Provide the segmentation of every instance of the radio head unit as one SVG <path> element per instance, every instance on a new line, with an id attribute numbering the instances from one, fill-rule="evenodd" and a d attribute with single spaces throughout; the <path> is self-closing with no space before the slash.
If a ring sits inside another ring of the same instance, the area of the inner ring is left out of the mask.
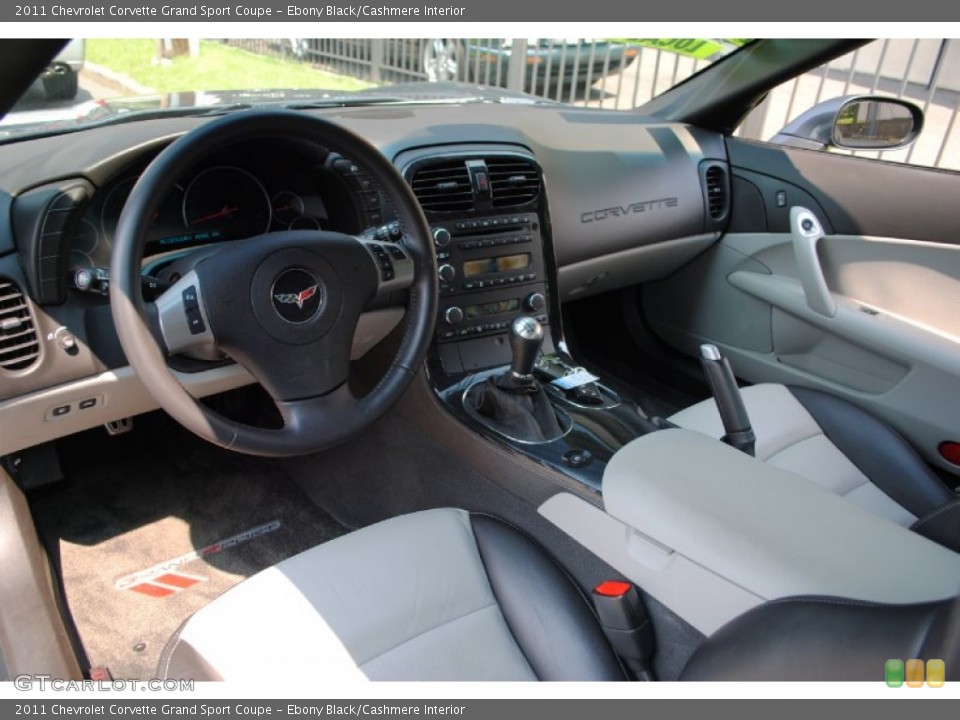
<path id="1" fill-rule="evenodd" d="M 550 324 L 547 273 L 544 256 L 543 219 L 545 211 L 540 168 L 532 156 L 514 150 L 499 152 L 487 148 L 474 152 L 469 151 L 422 155 L 405 167 L 405 173 L 430 223 L 437 260 L 440 298 L 435 339 L 444 369 L 449 375 L 510 362 L 509 346 L 504 339 L 512 321 L 521 314 L 535 317 L 543 324 Z"/>

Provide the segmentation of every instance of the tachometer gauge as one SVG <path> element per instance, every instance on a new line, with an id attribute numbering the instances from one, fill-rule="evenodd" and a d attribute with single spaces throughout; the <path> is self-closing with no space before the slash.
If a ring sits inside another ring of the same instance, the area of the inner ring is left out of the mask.
<path id="1" fill-rule="evenodd" d="M 114 236 L 119 218 L 128 196 L 135 182 L 135 178 L 129 178 L 114 186 L 110 191 L 102 207 L 101 216 L 101 227 L 105 237 L 111 241 Z"/>
<path id="2" fill-rule="evenodd" d="M 160 207 L 155 213 L 150 226 L 150 239 L 182 233 L 184 228 L 182 219 L 183 189 L 179 184 L 175 184 L 166 195 Z M 134 185 L 136 178 L 128 178 L 115 186 L 108 195 L 103 205 L 101 213 L 101 227 L 104 235 L 108 242 L 112 242 L 122 210 Z"/>
<path id="3" fill-rule="evenodd" d="M 290 191 L 281 191 L 275 195 L 271 201 L 273 216 L 276 221 L 284 225 L 290 226 L 304 211 L 304 203 L 301 197 L 295 193 Z"/>
<path id="4" fill-rule="evenodd" d="M 230 239 L 252 236 L 269 231 L 271 216 L 271 202 L 263 186 L 250 172 L 231 166 L 219 166 L 201 172 L 190 184 L 185 193 L 183 203 L 183 219 L 188 231 L 197 234 L 209 234 L 211 240 Z"/>

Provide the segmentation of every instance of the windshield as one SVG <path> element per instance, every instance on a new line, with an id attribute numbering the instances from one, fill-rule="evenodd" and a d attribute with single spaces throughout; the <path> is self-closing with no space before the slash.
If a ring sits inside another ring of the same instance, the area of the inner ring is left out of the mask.
<path id="1" fill-rule="evenodd" d="M 98 39 L 74 40 L 66 46 L 0 124 L 0 139 L 73 129 L 95 123 L 129 121 L 162 113 L 195 113 L 231 107 L 270 104 L 291 106 L 396 102 L 558 102 L 616 110 L 634 109 L 744 44 L 745 40 L 704 39 L 578 38 L 333 39 L 325 38 L 221 39 Z"/>

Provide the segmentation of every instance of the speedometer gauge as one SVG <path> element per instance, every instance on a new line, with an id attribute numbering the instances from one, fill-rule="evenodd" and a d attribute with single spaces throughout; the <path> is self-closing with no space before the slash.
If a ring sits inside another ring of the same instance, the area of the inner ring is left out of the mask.
<path id="1" fill-rule="evenodd" d="M 224 240 L 251 236 L 268 232 L 271 219 L 271 205 L 269 197 L 261 183 L 249 172 L 233 166 L 219 166 L 201 172 L 190 184 L 185 193 L 183 203 L 183 218 L 188 232 L 201 235 L 207 235 L 209 240 Z"/>

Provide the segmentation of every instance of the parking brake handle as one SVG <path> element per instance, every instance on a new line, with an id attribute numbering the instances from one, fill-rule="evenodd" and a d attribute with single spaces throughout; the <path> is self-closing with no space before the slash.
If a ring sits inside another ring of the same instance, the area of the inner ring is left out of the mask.
<path id="1" fill-rule="evenodd" d="M 718 348 L 711 344 L 705 344 L 700 346 L 701 356 L 701 363 L 716 402 L 724 428 L 725 434 L 722 440 L 733 447 L 751 456 L 755 455 L 755 437 L 748 414 L 731 368 L 728 362 L 721 354 Z"/>

